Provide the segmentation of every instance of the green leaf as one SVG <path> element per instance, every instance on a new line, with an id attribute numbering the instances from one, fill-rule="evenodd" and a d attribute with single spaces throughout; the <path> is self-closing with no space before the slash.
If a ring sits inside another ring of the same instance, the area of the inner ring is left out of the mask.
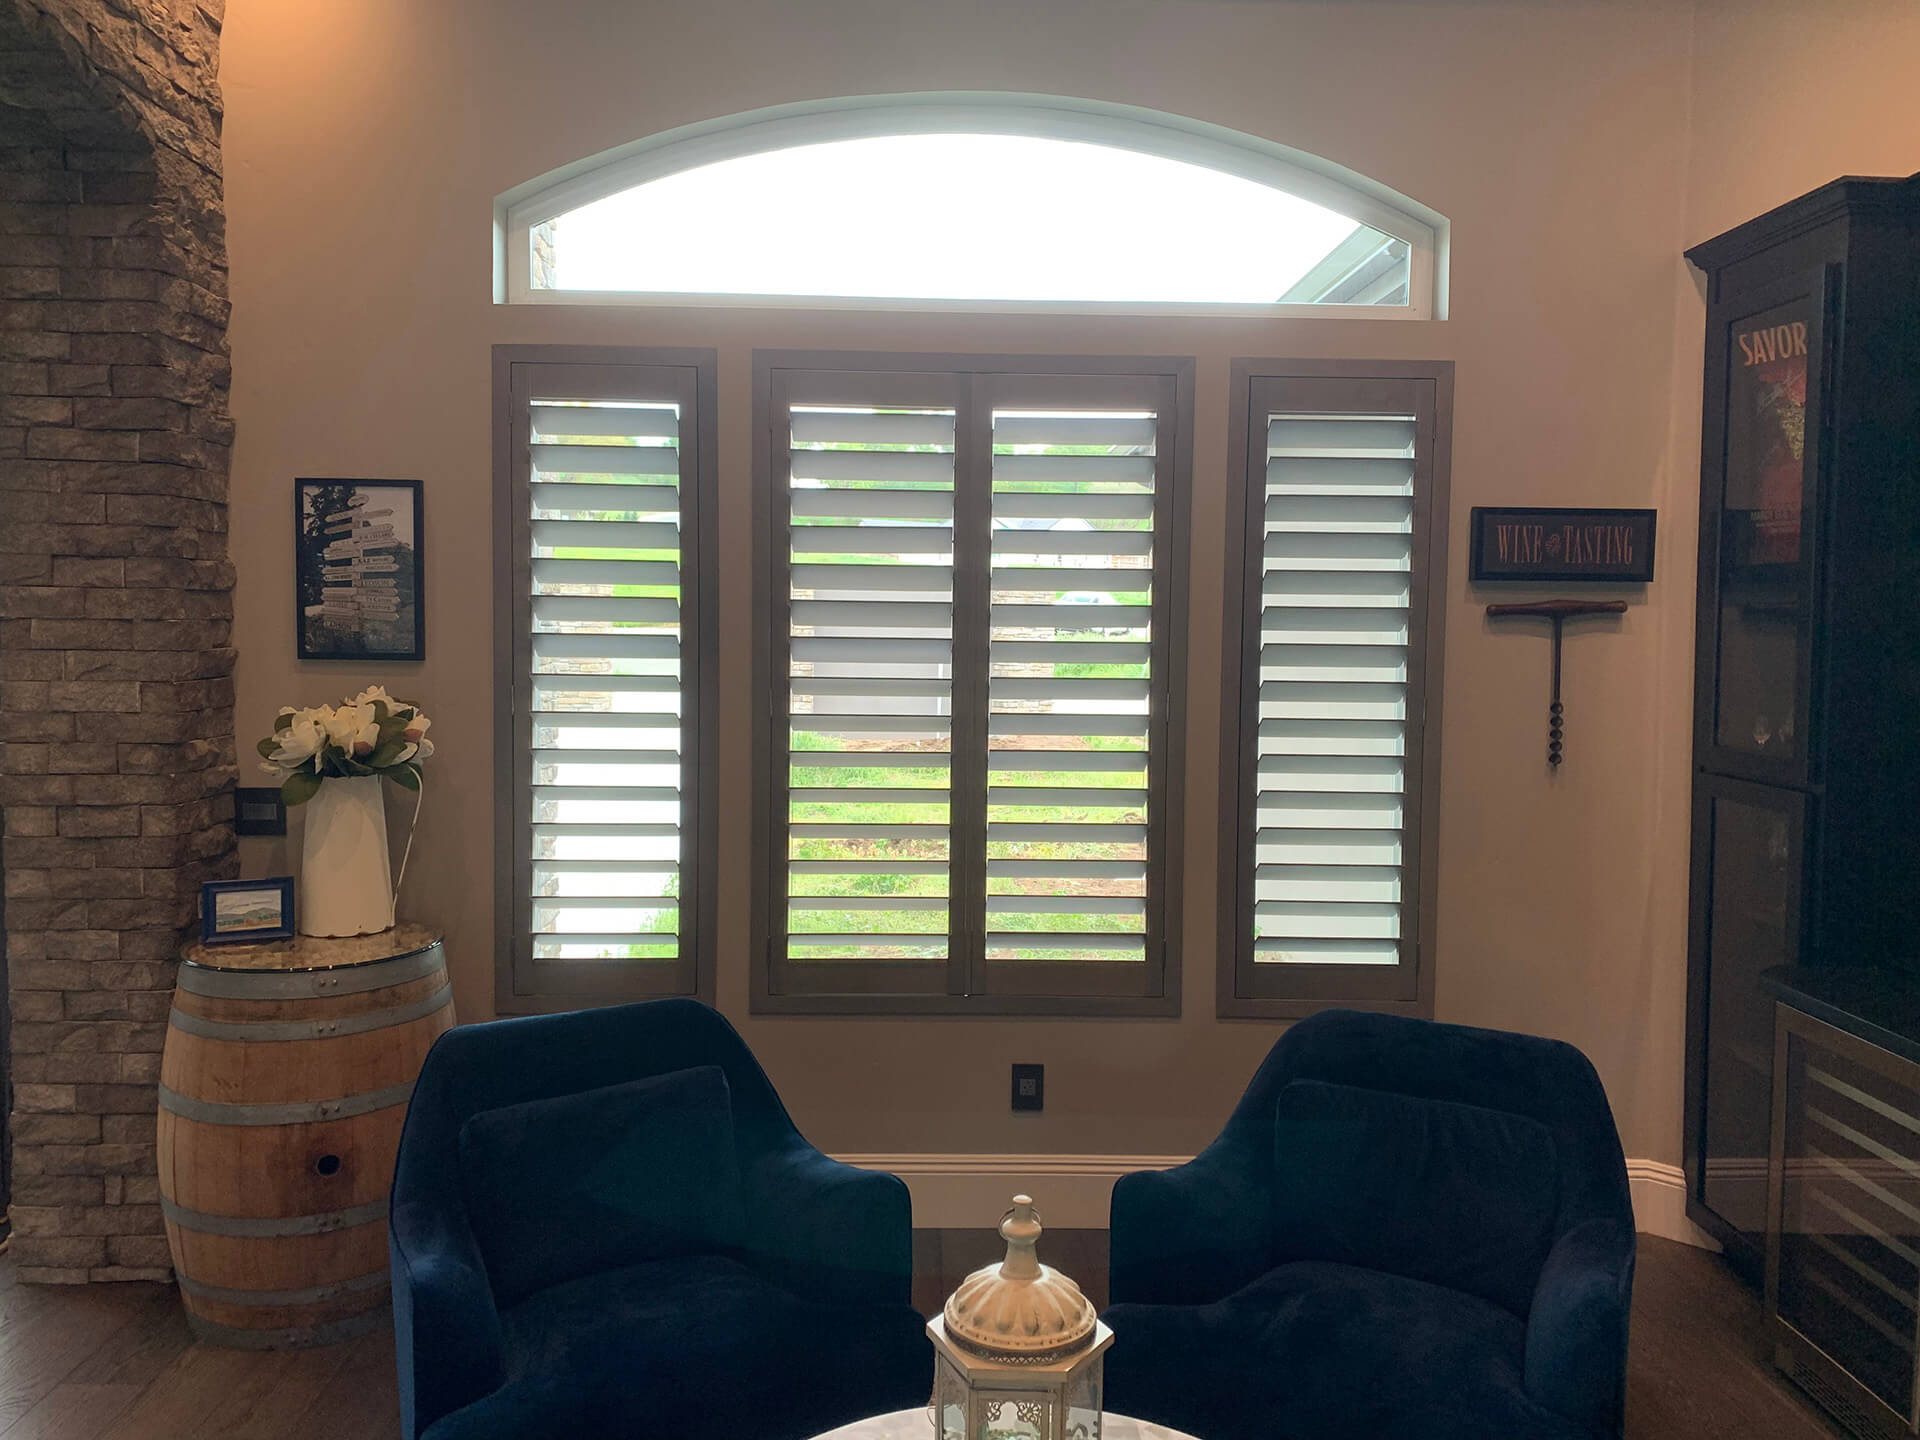
<path id="1" fill-rule="evenodd" d="M 257 751 L 263 759 L 271 759 L 278 747 L 278 741 L 270 737 L 259 740 L 256 747 Z"/>
<path id="2" fill-rule="evenodd" d="M 385 769 L 395 763 L 404 747 L 404 742 L 396 738 L 391 740 L 385 739 L 365 758 L 365 763 L 375 770 Z"/>
<path id="3" fill-rule="evenodd" d="M 386 770 L 387 775 L 404 788 L 417 791 L 422 788 L 421 774 L 418 765 L 412 761 Z"/>
<path id="4" fill-rule="evenodd" d="M 373 711 L 376 724 L 384 725 L 389 717 L 389 709 L 385 702 L 376 698 L 370 702 Z"/>
<path id="5" fill-rule="evenodd" d="M 321 777 L 303 767 L 287 777 L 280 788 L 283 803 L 290 806 L 304 803 L 314 796 L 323 782 Z"/>
<path id="6" fill-rule="evenodd" d="M 275 717 L 273 725 L 274 733 L 278 734 L 290 728 L 294 717 L 290 714 L 282 714 Z"/>

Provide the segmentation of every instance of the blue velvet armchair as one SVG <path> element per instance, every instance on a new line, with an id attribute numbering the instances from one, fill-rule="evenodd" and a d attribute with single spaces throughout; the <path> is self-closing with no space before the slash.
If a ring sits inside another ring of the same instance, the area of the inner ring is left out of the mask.
<path id="1" fill-rule="evenodd" d="M 581 1435 L 660 1435 L 797 1440 L 866 1415 L 926 1402 L 932 1352 L 910 1303 L 912 1213 L 900 1179 L 838 1165 L 803 1140 L 747 1046 L 722 1016 L 693 1000 L 674 1000 L 461 1027 L 443 1035 L 426 1060 L 405 1122 L 392 1197 L 389 1241 L 404 1440 L 570 1440 Z"/>
<path id="2" fill-rule="evenodd" d="M 1123 1177 L 1112 1195 L 1109 1406 L 1214 1440 L 1595 1440 L 1621 1435 L 1635 1233 L 1621 1146 L 1600 1081 L 1582 1053 L 1555 1040 L 1337 1010 L 1298 1023 L 1278 1040 L 1218 1138 L 1187 1166 Z"/>

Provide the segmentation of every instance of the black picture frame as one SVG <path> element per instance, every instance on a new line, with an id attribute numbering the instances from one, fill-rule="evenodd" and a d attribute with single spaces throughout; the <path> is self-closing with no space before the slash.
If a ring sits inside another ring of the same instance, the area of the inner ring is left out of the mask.
<path id="1" fill-rule="evenodd" d="M 424 512 L 422 483 L 416 480 L 323 478 L 300 477 L 294 481 L 294 608 L 297 654 L 301 660 L 420 661 L 425 659 Z M 366 529 L 374 541 L 358 554 L 326 555 L 331 546 L 351 539 L 354 528 Z M 358 526 L 337 517 L 363 510 L 369 522 Z"/>
<path id="2" fill-rule="evenodd" d="M 1569 507 L 1475 507 L 1470 516 L 1470 580 L 1475 583 L 1595 582 L 1645 585 L 1653 580 L 1657 512 L 1653 509 Z M 1598 539 L 1589 559 L 1565 560 L 1571 546 L 1560 538 L 1571 530 Z M 1534 549 L 1502 553 L 1500 527 L 1504 526 L 1528 533 L 1538 542 Z"/>
<path id="3" fill-rule="evenodd" d="M 289 876 L 264 879 L 203 882 L 201 889 L 201 942 L 208 946 L 266 943 L 294 936 L 296 918 L 294 880 Z M 221 927 L 222 897 L 233 897 L 238 903 L 224 907 L 242 919 L 271 911 L 275 918 L 250 925 Z M 251 909 L 247 908 L 248 897 L 261 897 Z"/>

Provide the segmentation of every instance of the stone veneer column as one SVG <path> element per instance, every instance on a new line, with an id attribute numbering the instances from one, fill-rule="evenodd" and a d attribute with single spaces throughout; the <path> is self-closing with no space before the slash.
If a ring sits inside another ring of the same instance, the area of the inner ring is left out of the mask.
<path id="1" fill-rule="evenodd" d="M 158 1203 L 154 1143 L 155 1088 L 177 949 L 203 880 L 232 873 L 232 578 L 225 538 L 229 439 L 226 276 L 214 63 L 224 0 L 0 0 L 0 810 L 4 811 L 5 935 L 12 1015 L 15 1258 L 22 1280 L 164 1279 L 169 1263 Z"/>

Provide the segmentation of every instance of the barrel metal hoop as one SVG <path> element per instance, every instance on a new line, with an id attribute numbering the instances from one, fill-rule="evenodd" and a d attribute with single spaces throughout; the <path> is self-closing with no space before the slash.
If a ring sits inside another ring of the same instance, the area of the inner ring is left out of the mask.
<path id="1" fill-rule="evenodd" d="M 207 1284 L 184 1274 L 175 1275 L 179 1288 L 187 1295 L 209 1302 L 244 1307 L 274 1307 L 319 1304 L 355 1294 L 384 1289 L 389 1283 L 389 1269 L 381 1269 L 325 1285 L 292 1290 L 235 1289 Z"/>
<path id="2" fill-rule="evenodd" d="M 174 1029 L 205 1039 L 238 1043 L 263 1043 L 325 1039 L 369 1032 L 411 1023 L 435 1013 L 447 1004 L 453 992 L 449 983 L 426 997 L 404 1006 L 347 1017 L 306 1021 L 262 1022 L 215 1021 L 173 1008 L 168 1021 Z"/>
<path id="3" fill-rule="evenodd" d="M 355 1207 L 316 1214 L 285 1217 L 247 1217 L 216 1215 L 188 1209 L 163 1196 L 161 1202 L 163 1217 L 172 1224 L 194 1232 L 250 1239 L 262 1239 L 324 1234 L 384 1220 L 388 1213 L 388 1202 L 385 1198 Z"/>
<path id="4" fill-rule="evenodd" d="M 443 948 L 438 942 L 419 951 L 390 960 L 329 970 L 288 972 L 215 970 L 188 964 L 180 965 L 176 977 L 180 990 L 212 998 L 239 999 L 300 999 L 359 993 L 401 984 L 429 976 L 445 965 Z"/>
<path id="5" fill-rule="evenodd" d="M 378 1305 L 363 1313 L 323 1324 L 271 1330 L 258 1330 L 219 1324 L 189 1311 L 187 1317 L 190 1328 L 198 1339 L 225 1348 L 256 1350 L 296 1349 L 329 1345 L 368 1334 L 388 1323 L 386 1305 Z"/>
<path id="6" fill-rule="evenodd" d="M 180 1094 L 164 1084 L 158 1086 L 160 1108 L 197 1123 L 237 1126 L 269 1126 L 317 1123 L 354 1117 L 407 1103 L 415 1084 L 410 1081 L 380 1090 L 331 1099 L 285 1103 L 239 1104 L 211 1102 Z"/>

